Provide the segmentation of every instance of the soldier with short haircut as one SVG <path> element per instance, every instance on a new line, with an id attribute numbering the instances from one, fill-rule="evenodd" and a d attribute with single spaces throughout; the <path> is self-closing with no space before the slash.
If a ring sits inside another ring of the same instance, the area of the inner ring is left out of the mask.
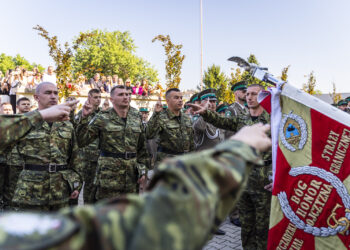
<path id="1" fill-rule="evenodd" d="M 218 105 L 216 109 L 216 111 L 219 115 L 224 116 L 225 116 L 225 113 L 228 108 L 228 105 L 225 103 Z"/>
<path id="2" fill-rule="evenodd" d="M 242 196 L 238 204 L 239 216 L 242 225 L 241 234 L 242 245 L 244 249 L 267 249 L 267 244 L 268 234 L 272 184 L 271 185 L 272 175 L 272 162 L 271 149 L 269 151 L 263 154 L 264 163 L 264 167 L 254 168 L 248 178 L 248 182 L 246 187 L 242 193 Z M 249 114 L 229 117 L 222 117 L 204 107 L 197 105 L 191 105 L 194 110 L 202 115 L 205 121 L 209 122 L 215 126 L 226 130 L 230 130 L 235 133 L 244 126 L 259 123 L 266 124 L 270 123 L 270 116 L 262 107 L 257 100 L 258 93 L 264 89 L 261 85 L 253 84 L 248 86 L 246 94 L 246 98 L 249 109 Z"/>
<path id="3" fill-rule="evenodd" d="M 230 140 L 218 145 L 213 149 L 194 154 L 190 154 L 172 159 L 161 164 L 155 177 L 151 182 L 148 192 L 141 196 L 131 194 L 94 206 L 87 206 L 63 209 L 58 213 L 53 214 L 43 213 L 0 213 L 0 249 L 62 249 L 66 250 L 77 249 L 201 249 L 209 239 L 211 231 L 217 227 L 226 217 L 227 213 L 235 205 L 252 165 L 262 163 L 256 152 L 265 150 L 271 146 L 271 142 L 265 133 L 270 127 L 256 125 L 243 129 Z M 28 117 L 21 118 L 15 117 L 0 117 L 0 140 L 6 142 L 5 146 L 24 135 L 33 126 L 39 125 L 42 121 L 41 114 L 33 113 Z M 43 116 L 52 115 L 49 113 L 42 113 Z M 4 128 L 12 128 L 5 132 Z M 59 110 L 49 110 L 55 113 Z"/>
<path id="4" fill-rule="evenodd" d="M 95 200 L 94 195 L 96 191 L 95 188 L 94 181 L 96 176 L 97 166 L 98 159 L 100 155 L 99 142 L 99 138 L 97 138 L 86 146 L 80 149 L 80 153 L 82 157 L 84 166 L 83 174 L 84 188 L 83 194 L 84 204 L 89 204 L 94 203 Z M 101 102 L 101 93 L 99 89 L 91 89 L 88 93 L 88 97 L 87 101 L 92 107 L 92 113 L 86 118 L 89 123 L 93 117 L 98 114 L 101 110 L 100 106 Z M 79 124 L 79 123 L 82 118 L 82 114 L 83 110 L 80 110 L 75 117 L 75 124 Z"/>
<path id="5" fill-rule="evenodd" d="M 67 121 L 59 122 L 44 122 L 34 127 L 17 144 L 18 150 L 24 161 L 24 166 L 23 170 L 20 174 L 12 201 L 18 208 L 23 209 L 47 211 L 53 211 L 68 205 L 69 199 L 77 199 L 81 188 L 82 183 L 80 175 L 82 169 L 81 162 L 78 156 L 78 148 L 74 128 L 71 122 Z M 48 108 L 57 104 L 58 100 L 58 92 L 57 88 L 53 83 L 43 82 L 36 87 L 36 91 L 34 97 L 38 104 L 38 111 Z"/>
<path id="6" fill-rule="evenodd" d="M 190 152 L 194 150 L 194 136 L 190 117 L 182 112 L 183 101 L 182 100 L 182 94 L 178 88 L 172 88 L 166 91 L 166 99 L 168 107 L 166 110 L 163 110 L 160 98 L 155 106 L 154 112 L 148 123 L 146 131 L 147 139 L 151 139 L 159 137 L 159 142 L 157 152 L 156 167 L 163 159 Z"/>
<path id="7" fill-rule="evenodd" d="M 4 209 L 8 210 L 13 208 L 12 200 L 15 190 L 17 184 L 18 178 L 24 166 L 24 161 L 21 156 L 18 149 L 16 144 L 10 151 L 7 155 L 7 164 L 4 176 L 4 186 L 3 193 Z M 19 98 L 16 103 L 16 106 L 18 110 L 18 115 L 23 114 L 29 112 L 31 108 L 31 104 L 30 100 L 26 97 Z"/>
<path id="8" fill-rule="evenodd" d="M 89 117 L 93 114 L 94 110 L 92 105 L 88 101 L 84 104 L 82 112 L 82 118 L 77 127 L 78 142 L 80 147 L 88 145 L 95 140 L 99 138 L 99 143 L 100 155 L 98 159 L 98 166 L 97 175 L 95 179 L 96 191 L 94 198 L 97 200 L 120 196 L 127 193 L 137 193 L 137 182 L 141 187 L 145 185 L 147 170 L 149 166 L 149 157 L 145 143 L 145 135 L 139 111 L 130 106 L 130 92 L 124 85 L 117 85 L 111 89 L 110 97 L 113 107 L 105 111 L 101 111 L 90 119 Z"/>

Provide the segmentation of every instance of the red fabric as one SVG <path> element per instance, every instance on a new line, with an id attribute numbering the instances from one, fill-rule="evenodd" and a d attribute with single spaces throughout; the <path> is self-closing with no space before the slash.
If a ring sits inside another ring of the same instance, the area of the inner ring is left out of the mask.
<path id="1" fill-rule="evenodd" d="M 271 96 L 269 93 L 269 95 L 264 98 L 264 99 L 260 101 L 260 104 L 266 111 L 267 112 L 270 114 L 271 114 Z M 268 91 L 263 91 L 266 92 Z"/>
<path id="2" fill-rule="evenodd" d="M 350 135 L 350 128 L 341 123 L 330 118 L 326 115 L 312 109 L 310 109 L 311 124 L 308 124 L 311 128 L 308 133 L 312 132 L 311 137 L 311 155 L 309 156 L 312 161 L 311 166 L 326 170 L 332 173 L 343 182 L 350 174 L 350 157 L 348 152 L 348 148 L 342 148 L 341 138 L 346 138 L 341 135 Z M 284 147 L 280 143 L 277 149 L 276 168 L 274 184 L 273 195 L 277 196 L 282 191 L 286 192 L 289 204 L 298 217 L 306 223 L 310 217 L 313 206 L 325 185 L 332 185 L 327 181 L 317 176 L 305 174 L 299 175 L 294 177 L 289 174 L 291 167 L 288 162 L 280 147 Z M 315 236 L 300 229 L 296 229 L 290 240 L 285 241 L 288 237 L 283 238 L 287 231 L 287 227 L 292 224 L 284 214 L 284 218 L 273 227 L 269 231 L 268 249 L 291 249 L 292 243 L 296 238 L 302 241 L 302 249 L 312 250 L 319 248 L 315 243 Z M 345 216 L 345 207 L 335 187 L 332 187 L 330 194 L 324 203 L 317 205 L 317 208 L 322 208 L 313 226 L 319 228 L 324 227 L 328 228 L 327 220 L 331 217 L 333 210 L 335 211 L 335 219 L 339 219 Z M 336 153 L 343 149 L 347 151 L 338 174 L 331 171 L 331 164 L 334 163 Z M 330 132 L 338 135 L 335 146 L 333 151 L 328 147 L 329 154 L 324 153 L 326 145 L 332 145 L 329 138 Z M 336 236 L 344 243 L 343 247 L 350 249 L 350 236 L 346 236 L 338 233 Z M 280 205 L 272 202 L 271 212 L 271 216 L 275 216 L 274 209 Z M 297 210 L 302 208 L 304 205 L 305 218 L 297 214 Z M 320 183 L 319 189 L 315 189 L 312 183 Z M 318 192 L 312 196 L 313 192 L 312 187 Z M 324 250 L 330 245 L 322 245 Z M 291 198 L 300 199 L 298 203 Z M 306 186 L 305 190 L 300 189 L 305 184 Z M 331 246 L 331 248 L 337 249 L 339 246 Z M 335 210 L 338 203 L 340 207 Z M 325 156 L 330 156 L 327 160 Z M 318 201 L 324 202 L 320 198 Z M 298 197 L 297 193 L 302 194 Z"/>

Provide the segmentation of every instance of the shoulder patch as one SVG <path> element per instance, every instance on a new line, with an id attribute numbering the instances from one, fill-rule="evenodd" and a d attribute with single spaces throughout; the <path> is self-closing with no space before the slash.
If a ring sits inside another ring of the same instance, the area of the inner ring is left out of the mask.
<path id="1" fill-rule="evenodd" d="M 54 215 L 34 213 L 4 213 L 0 215 L 0 231 L 3 238 L 1 244 L 1 248 L 6 249 L 21 249 L 25 248 L 30 249 L 44 249 L 49 248 L 66 239 L 70 236 L 78 229 L 78 225 L 67 217 L 58 214 Z"/>

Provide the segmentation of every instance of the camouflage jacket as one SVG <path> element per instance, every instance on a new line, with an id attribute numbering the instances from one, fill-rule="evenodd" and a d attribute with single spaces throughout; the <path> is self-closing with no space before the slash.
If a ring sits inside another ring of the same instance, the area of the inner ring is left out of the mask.
<path id="1" fill-rule="evenodd" d="M 235 102 L 236 103 L 231 104 L 226 111 L 225 114 L 226 117 L 245 116 L 249 116 L 249 109 L 244 106 L 242 107 L 239 103 Z M 233 135 L 234 135 L 234 132 L 229 130 L 226 130 L 225 133 L 225 138 L 227 139 Z"/>
<path id="2" fill-rule="evenodd" d="M 22 214 L 0 214 L 0 248 L 20 249 L 24 247 L 31 248 L 46 249 L 50 248 L 67 250 L 76 249 L 133 249 L 156 250 L 166 249 L 168 250 L 201 249 L 211 236 L 211 232 L 218 227 L 235 205 L 244 184 L 251 165 L 260 162 L 256 152 L 246 145 L 237 141 L 228 141 L 217 146 L 213 149 L 174 158 L 162 163 L 150 184 L 149 191 L 140 196 L 131 194 L 124 197 L 102 202 L 95 206 L 85 206 L 65 209 L 60 211 L 61 218 L 51 218 L 46 214 L 31 214 L 33 220 L 40 222 L 46 216 L 47 225 L 61 226 L 56 229 L 44 231 L 41 235 L 35 230 L 31 230 L 29 234 L 13 232 L 10 221 L 17 220 L 20 225 Z M 229 184 L 233 188 L 229 190 L 225 189 Z M 39 227 L 33 223 L 32 228 Z M 71 226 L 67 221 L 76 226 Z M 53 219 L 57 223 L 51 223 Z"/>
<path id="3" fill-rule="evenodd" d="M 157 155 L 157 163 L 168 157 L 172 157 L 177 154 L 180 154 L 190 152 L 195 149 L 194 142 L 194 135 L 191 120 L 189 116 L 185 114 L 181 111 L 180 116 L 177 116 L 168 109 L 160 112 L 154 112 L 148 123 L 146 131 L 147 139 L 152 139 L 158 136 L 159 140 L 158 149 L 161 148 L 165 151 L 171 152 L 170 154 L 162 151 L 158 150 Z"/>
<path id="4" fill-rule="evenodd" d="M 93 142 L 82 148 L 80 148 L 81 151 L 83 155 L 83 160 L 89 160 L 87 161 L 97 162 L 100 154 L 99 145 L 99 138 L 96 138 Z M 74 118 L 76 126 L 77 126 L 82 118 L 82 110 L 80 110 Z M 102 110 L 99 108 L 98 109 L 94 111 L 91 115 L 87 117 L 87 121 L 90 122 L 97 113 L 98 113 Z"/>
<path id="5" fill-rule="evenodd" d="M 0 115 L 0 153 L 4 152 L 4 150 L 12 144 L 13 144 L 28 133 L 28 131 L 36 125 L 40 126 L 44 122 L 39 112 L 37 110 L 35 111 L 29 112 L 24 115 Z"/>
<path id="6" fill-rule="evenodd" d="M 77 131 L 79 146 L 83 147 L 98 139 L 100 140 L 100 146 L 101 154 L 104 152 L 124 154 L 125 152 L 136 153 L 136 158 L 126 159 L 109 157 L 100 155 L 98 161 L 98 168 L 97 185 L 104 188 L 123 191 L 125 186 L 131 184 L 135 184 L 138 178 L 145 174 L 149 166 L 149 156 L 146 147 L 145 134 L 139 111 L 130 106 L 127 116 L 126 122 L 119 116 L 113 108 L 100 112 L 93 118 L 89 122 L 89 118 L 83 118 L 77 127 Z"/>
<path id="7" fill-rule="evenodd" d="M 215 112 L 207 111 L 203 116 L 204 120 L 210 123 L 219 128 L 225 129 L 225 130 L 234 132 L 235 133 L 243 127 L 247 125 L 252 125 L 257 123 L 261 123 L 266 124 L 270 123 L 270 115 L 264 110 L 261 115 L 254 119 L 250 114 L 246 115 L 227 117 L 223 117 Z M 272 179 L 272 151 L 270 150 L 262 154 L 262 156 L 264 161 L 265 167 L 261 168 L 255 168 L 252 172 L 251 176 L 254 180 L 259 179 L 255 182 L 260 182 L 260 188 L 270 183 Z M 262 177 L 257 179 L 256 176 Z"/>
<path id="8" fill-rule="evenodd" d="M 68 202 L 70 194 L 75 190 L 80 190 L 82 184 L 81 177 L 82 166 L 81 161 L 78 156 L 78 149 L 75 132 L 73 126 L 69 121 L 61 122 L 53 122 L 52 127 L 45 121 L 30 130 L 28 134 L 17 143 L 18 150 L 25 164 L 39 165 L 46 169 L 49 164 L 66 165 L 69 169 L 50 173 L 46 171 L 23 170 L 20 175 L 13 200 L 15 203 L 33 205 L 51 205 L 64 203 Z"/>
<path id="9" fill-rule="evenodd" d="M 197 151 L 208 149 L 212 148 L 219 143 L 220 143 L 223 138 L 221 137 L 222 130 L 217 128 L 211 124 L 204 121 L 203 117 L 199 116 L 193 123 L 194 135 L 194 139 Z"/>
<path id="10" fill-rule="evenodd" d="M 7 165 L 12 166 L 24 166 L 24 161 L 22 157 L 19 152 L 18 147 L 16 144 L 15 146 L 13 146 L 11 151 L 7 154 Z"/>

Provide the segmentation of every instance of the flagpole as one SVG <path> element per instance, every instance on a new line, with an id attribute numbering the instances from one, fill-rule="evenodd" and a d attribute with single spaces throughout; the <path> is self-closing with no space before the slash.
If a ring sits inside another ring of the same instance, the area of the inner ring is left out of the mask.
<path id="1" fill-rule="evenodd" d="M 200 25 L 201 41 L 201 56 L 200 54 L 201 59 L 200 74 L 200 88 L 202 92 L 203 85 L 202 87 L 203 83 L 203 26 L 202 9 L 202 0 L 200 0 Z"/>

